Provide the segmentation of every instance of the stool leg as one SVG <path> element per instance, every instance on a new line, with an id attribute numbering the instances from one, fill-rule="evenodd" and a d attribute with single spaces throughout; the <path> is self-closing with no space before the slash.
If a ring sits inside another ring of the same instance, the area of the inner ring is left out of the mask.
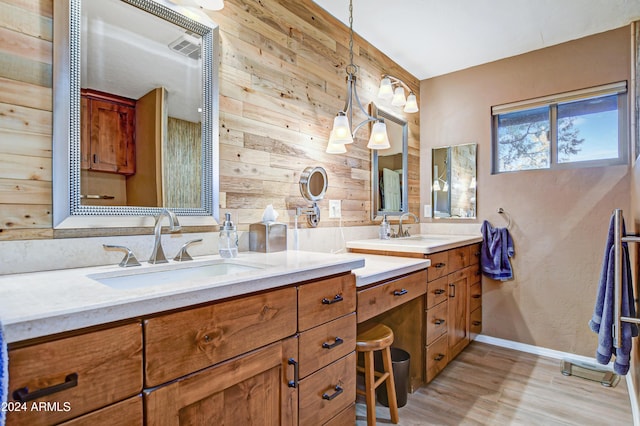
<path id="1" fill-rule="evenodd" d="M 382 354 L 385 372 L 390 373 L 386 381 L 387 392 L 391 419 L 392 423 L 396 424 L 399 422 L 399 418 L 396 395 L 394 379 L 392 367 L 392 362 L 390 348 L 386 347 L 382 352 Z"/>
<path id="2" fill-rule="evenodd" d="M 375 426 L 376 422 L 376 411 L 375 386 L 374 363 L 373 351 L 364 352 L 365 383 L 367 414 L 367 426 Z"/>

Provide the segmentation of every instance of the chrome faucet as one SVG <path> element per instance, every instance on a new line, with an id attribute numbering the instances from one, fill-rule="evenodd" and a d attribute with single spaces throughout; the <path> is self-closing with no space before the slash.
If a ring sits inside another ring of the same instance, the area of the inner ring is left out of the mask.
<path id="1" fill-rule="evenodd" d="M 398 237 L 396 238 L 406 237 L 410 236 L 408 230 L 404 231 L 402 226 L 403 222 L 403 217 L 405 216 L 409 216 L 413 217 L 414 221 L 414 223 L 419 223 L 419 218 L 414 214 L 410 212 L 406 212 L 401 215 L 399 219 L 398 231 L 396 235 Z"/>
<path id="2" fill-rule="evenodd" d="M 169 232 L 176 232 L 180 230 L 181 226 L 176 215 L 173 211 L 163 208 L 156 218 L 154 230 L 154 245 L 153 250 L 148 262 L 152 264 L 163 263 L 168 263 L 161 244 L 161 222 L 164 215 L 169 219 Z"/>

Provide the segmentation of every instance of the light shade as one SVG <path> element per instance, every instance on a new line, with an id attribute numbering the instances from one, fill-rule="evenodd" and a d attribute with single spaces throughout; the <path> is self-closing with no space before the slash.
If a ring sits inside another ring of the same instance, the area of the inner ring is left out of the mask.
<path id="1" fill-rule="evenodd" d="M 353 139 L 348 118 L 343 113 L 339 113 L 334 119 L 334 124 L 331 133 L 333 137 L 330 136 L 331 143 L 338 144 L 348 144 L 353 143 Z"/>
<path id="2" fill-rule="evenodd" d="M 198 5 L 204 9 L 211 10 L 220 10 L 224 8 L 224 0 L 195 0 L 195 1 Z"/>
<path id="3" fill-rule="evenodd" d="M 397 87 L 394 91 L 393 98 L 391 102 L 392 106 L 403 106 L 405 105 L 407 101 L 405 97 L 404 90 L 402 87 Z"/>
<path id="4" fill-rule="evenodd" d="M 409 113 L 414 113 L 419 111 L 418 105 L 417 103 L 417 99 L 414 93 L 412 91 L 407 98 L 406 103 L 404 108 L 404 112 Z"/>
<path id="5" fill-rule="evenodd" d="M 475 189 L 477 185 L 476 178 L 474 177 L 472 177 L 469 187 L 471 189 Z"/>
<path id="6" fill-rule="evenodd" d="M 393 96 L 393 89 L 392 84 L 389 78 L 388 77 L 384 77 L 381 81 L 378 93 L 378 97 L 382 99 L 391 99 Z"/>
<path id="7" fill-rule="evenodd" d="M 331 131 L 329 139 L 326 150 L 326 153 L 333 154 L 339 154 L 346 153 L 347 151 L 345 144 L 341 143 L 335 143 L 334 140 L 334 133 L 335 132 Z"/>
<path id="8" fill-rule="evenodd" d="M 441 189 L 439 182 L 439 180 L 435 180 L 432 186 L 433 191 L 440 191 Z"/>
<path id="9" fill-rule="evenodd" d="M 445 181 L 442 189 L 443 192 L 448 192 L 449 186 L 448 182 Z"/>
<path id="10" fill-rule="evenodd" d="M 370 138 L 368 143 L 367 148 L 377 150 L 390 148 L 390 144 L 387 133 L 386 128 L 386 123 L 379 121 L 373 124 Z"/>

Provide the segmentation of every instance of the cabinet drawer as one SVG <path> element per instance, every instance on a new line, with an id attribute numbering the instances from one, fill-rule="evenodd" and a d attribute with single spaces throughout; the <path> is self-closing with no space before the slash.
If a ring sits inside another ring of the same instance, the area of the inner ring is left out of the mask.
<path id="1" fill-rule="evenodd" d="M 301 331 L 306 330 L 339 317 L 355 311 L 356 305 L 356 297 L 355 276 L 351 274 L 347 274 L 299 286 L 298 291 L 298 329 Z"/>
<path id="2" fill-rule="evenodd" d="M 427 256 L 426 258 L 430 260 L 431 264 L 428 270 L 428 281 L 432 281 L 447 275 L 450 269 L 449 266 L 448 252 L 446 250 L 445 252 L 435 253 Z"/>
<path id="3" fill-rule="evenodd" d="M 82 416 L 61 424 L 61 426 L 120 426 L 143 425 L 143 413 L 142 396 L 139 395 Z"/>
<path id="4" fill-rule="evenodd" d="M 481 306 L 482 302 L 482 286 L 480 281 L 470 286 L 470 311 L 472 312 Z"/>
<path id="5" fill-rule="evenodd" d="M 426 311 L 426 322 L 427 320 L 426 329 L 427 345 L 429 345 L 439 337 L 447 332 L 448 324 L 447 325 L 448 313 L 448 303 L 446 302 Z"/>
<path id="6" fill-rule="evenodd" d="M 469 254 L 469 250 L 468 246 L 448 250 L 449 273 L 457 270 L 462 269 L 470 265 L 470 261 Z"/>
<path id="7" fill-rule="evenodd" d="M 362 322 L 426 293 L 427 283 L 427 270 L 422 270 L 398 279 L 374 286 L 358 292 L 358 322 Z"/>
<path id="8" fill-rule="evenodd" d="M 299 370 L 300 377 L 305 377 L 326 365 L 342 357 L 355 350 L 356 344 L 356 314 L 354 313 L 348 315 L 300 333 L 299 342 L 300 365 Z"/>
<path id="9" fill-rule="evenodd" d="M 163 383 L 292 335 L 296 333 L 296 289 L 291 287 L 176 313 L 149 319 L 144 321 L 145 338 L 145 387 L 156 386 Z"/>
<path id="10" fill-rule="evenodd" d="M 472 266 L 465 268 L 466 274 L 467 272 L 469 282 L 470 284 L 479 283 L 481 280 L 481 274 L 480 270 L 479 265 L 472 265 Z"/>
<path id="11" fill-rule="evenodd" d="M 480 260 L 480 257 L 481 243 L 478 243 L 468 246 L 469 254 L 469 265 L 478 265 Z"/>
<path id="12" fill-rule="evenodd" d="M 428 283 L 426 299 L 426 308 L 430 309 L 436 305 L 448 299 L 447 291 L 448 287 L 448 281 L 447 277 L 443 277 Z"/>
<path id="13" fill-rule="evenodd" d="M 299 382 L 299 425 L 321 424 L 332 418 L 353 403 L 356 397 L 356 354 L 353 352 L 347 356 L 331 364 Z"/>
<path id="14" fill-rule="evenodd" d="M 352 404 L 330 420 L 326 422 L 323 426 L 352 426 L 356 424 L 356 409 L 355 404 Z"/>
<path id="15" fill-rule="evenodd" d="M 140 323 L 130 324 L 12 350 L 9 353 L 9 395 L 11 399 L 15 391 L 24 388 L 29 393 L 48 388 L 51 392 L 36 399 L 26 401 L 29 406 L 34 402 L 44 402 L 61 406 L 59 411 L 53 410 L 45 412 L 33 411 L 7 413 L 7 425 L 35 425 L 52 424 L 73 418 L 142 392 L 142 335 Z M 65 403 L 69 405 L 71 410 L 64 411 Z"/>
<path id="16" fill-rule="evenodd" d="M 474 340 L 478 334 L 480 334 L 482 330 L 482 308 L 481 306 L 471 312 L 470 317 L 470 340 Z"/>
<path id="17" fill-rule="evenodd" d="M 426 348 L 426 379 L 427 383 L 434 379 L 437 374 L 445 368 L 449 361 L 448 350 L 448 339 L 446 333 Z"/>

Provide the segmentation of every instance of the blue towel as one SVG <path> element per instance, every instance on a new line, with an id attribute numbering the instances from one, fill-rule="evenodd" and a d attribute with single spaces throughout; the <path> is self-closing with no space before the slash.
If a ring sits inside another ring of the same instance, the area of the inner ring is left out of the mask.
<path id="1" fill-rule="evenodd" d="M 8 358 L 7 347 L 6 342 L 4 336 L 4 331 L 1 321 L 0 323 L 0 402 L 3 406 L 8 400 Z M 4 426 L 6 418 L 5 419 L 6 414 L 5 410 L 0 410 L 0 426 Z"/>
<path id="2" fill-rule="evenodd" d="M 590 329 L 598 334 L 598 347 L 596 351 L 596 359 L 598 363 L 606 365 L 610 362 L 611 358 L 615 353 L 614 372 L 621 375 L 626 375 L 630 365 L 630 355 L 632 347 L 632 337 L 638 336 L 638 328 L 636 324 L 622 322 L 620 348 L 614 348 L 612 330 L 614 320 L 615 265 L 614 246 L 614 215 L 610 221 L 609 230 L 598 287 L 598 291 L 593 315 L 589 323 Z M 627 243 L 622 243 L 622 260 L 621 265 L 622 269 L 621 316 L 636 317 L 630 263 Z M 622 225 L 622 235 L 626 234 L 624 219 Z"/>
<path id="3" fill-rule="evenodd" d="M 514 247 L 512 238 L 507 228 L 494 228 L 489 222 L 485 220 L 482 225 L 481 230 L 483 238 L 481 249 L 481 269 L 484 275 L 492 279 L 497 280 L 505 281 L 513 278 L 513 272 L 509 258 L 514 256 Z"/>

